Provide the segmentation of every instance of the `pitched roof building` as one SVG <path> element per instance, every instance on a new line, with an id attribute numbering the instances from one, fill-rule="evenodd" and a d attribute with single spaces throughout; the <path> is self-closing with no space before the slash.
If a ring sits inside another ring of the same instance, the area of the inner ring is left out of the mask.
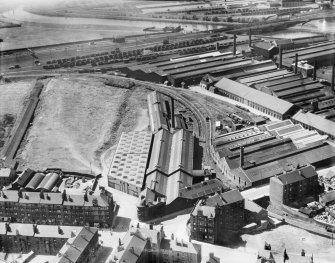
<path id="1" fill-rule="evenodd" d="M 314 166 L 309 165 L 285 172 L 279 175 L 275 176 L 270 179 L 270 202 L 274 205 L 292 205 L 296 202 L 298 207 L 306 203 L 306 198 L 312 196 L 316 197 L 321 192 L 321 188 L 318 179 L 318 175 L 316 172 Z"/>
<path id="2" fill-rule="evenodd" d="M 254 108 L 276 118 L 281 119 L 286 119 L 290 117 L 292 113 L 297 111 L 297 107 L 293 104 L 260 91 L 254 89 L 242 84 L 231 80 L 226 78 L 222 78 L 215 86 L 217 88 L 216 93 L 223 95 Z"/>
<path id="3" fill-rule="evenodd" d="M 190 216 L 189 226 L 190 228 L 191 238 L 193 239 L 210 243 L 222 243 L 226 242 L 234 235 L 238 234 L 241 230 L 245 223 L 244 199 L 238 190 L 232 190 L 227 192 L 221 193 L 219 192 L 212 196 L 204 200 L 199 200 L 192 212 Z"/>

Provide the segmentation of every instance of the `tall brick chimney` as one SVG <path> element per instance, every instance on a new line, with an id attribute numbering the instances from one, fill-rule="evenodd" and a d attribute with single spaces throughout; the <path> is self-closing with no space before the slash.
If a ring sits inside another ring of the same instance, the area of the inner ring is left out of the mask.
<path id="1" fill-rule="evenodd" d="M 240 147 L 240 167 L 243 167 L 244 165 L 244 147 L 242 147 L 244 146 Z"/>

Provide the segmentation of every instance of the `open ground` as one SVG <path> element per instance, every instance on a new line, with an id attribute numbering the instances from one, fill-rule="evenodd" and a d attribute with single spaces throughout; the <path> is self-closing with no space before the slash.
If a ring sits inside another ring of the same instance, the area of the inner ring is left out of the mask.
<path id="1" fill-rule="evenodd" d="M 49 167 L 55 167 L 75 171 L 97 174 L 101 173 L 103 166 L 100 159 L 104 152 L 109 152 L 103 158 L 109 161 L 113 148 L 122 132 L 131 131 L 135 129 L 144 130 L 148 129 L 148 121 L 146 109 L 146 96 L 150 91 L 137 87 L 126 89 L 105 85 L 105 78 L 79 77 L 62 77 L 51 79 L 44 89 L 40 97 L 40 101 L 35 113 L 33 124 L 27 134 L 18 156 L 21 168 L 43 169 Z M 137 119 L 141 122 L 139 126 Z"/>

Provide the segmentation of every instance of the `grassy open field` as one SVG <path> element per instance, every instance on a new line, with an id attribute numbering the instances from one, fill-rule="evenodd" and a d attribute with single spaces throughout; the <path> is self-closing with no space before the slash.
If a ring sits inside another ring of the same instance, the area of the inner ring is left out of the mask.
<path id="1" fill-rule="evenodd" d="M 130 131 L 136 129 L 148 130 L 148 123 L 146 114 L 146 96 L 149 91 L 138 87 L 127 89 L 105 85 L 106 79 L 98 77 L 62 77 L 51 79 L 40 96 L 41 100 L 36 110 L 33 125 L 29 131 L 19 155 L 20 168 L 29 167 L 36 169 L 42 169 L 48 167 L 56 167 L 74 171 L 91 172 L 95 174 L 101 173 L 104 166 L 101 162 L 101 156 L 108 162 L 119 137 L 123 131 Z M 141 125 L 139 126 L 137 119 L 141 120 Z"/>
<path id="2" fill-rule="evenodd" d="M 5 84 L 0 84 L 0 151 L 1 151 L 6 140 L 9 136 L 12 129 L 14 125 L 15 121 L 22 110 L 24 104 L 27 100 L 31 91 L 33 86 L 32 82 L 27 81 L 25 82 L 21 82 Z"/>

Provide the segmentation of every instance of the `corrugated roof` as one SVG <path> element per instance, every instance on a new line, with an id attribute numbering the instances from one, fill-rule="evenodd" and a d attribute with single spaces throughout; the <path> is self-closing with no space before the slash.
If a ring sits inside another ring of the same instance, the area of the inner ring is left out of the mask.
<path id="1" fill-rule="evenodd" d="M 23 171 L 19 177 L 16 182 L 19 186 L 23 187 L 29 182 L 33 175 L 34 175 L 35 171 L 32 170 L 28 168 L 24 171 Z"/>
<path id="2" fill-rule="evenodd" d="M 36 173 L 25 187 L 26 189 L 35 190 L 40 183 L 45 177 L 45 175 L 41 173 Z"/>
<path id="3" fill-rule="evenodd" d="M 55 173 L 48 173 L 40 183 L 37 187 L 36 189 L 38 190 L 42 190 L 43 189 L 47 191 L 51 191 L 52 189 L 56 184 L 60 176 L 59 174 Z"/>
<path id="4" fill-rule="evenodd" d="M 270 95 L 254 89 L 240 83 L 230 80 L 226 78 L 222 78 L 215 86 L 218 88 L 230 93 L 238 96 L 262 106 L 268 109 L 270 109 L 282 115 L 286 113 L 294 106 L 293 104 L 277 98 Z"/>

